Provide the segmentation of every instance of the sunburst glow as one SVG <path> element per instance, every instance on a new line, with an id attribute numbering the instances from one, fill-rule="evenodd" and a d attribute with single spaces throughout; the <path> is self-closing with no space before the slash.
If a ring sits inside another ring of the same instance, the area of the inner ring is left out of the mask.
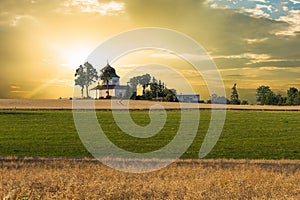
<path id="1" fill-rule="evenodd" d="M 84 64 L 85 61 L 88 56 L 91 52 L 92 51 L 89 47 L 85 46 L 79 46 L 72 48 L 64 49 L 61 51 L 61 55 L 64 62 L 65 63 L 61 64 L 62 66 L 67 67 L 71 69 L 76 69 L 79 65 Z"/>

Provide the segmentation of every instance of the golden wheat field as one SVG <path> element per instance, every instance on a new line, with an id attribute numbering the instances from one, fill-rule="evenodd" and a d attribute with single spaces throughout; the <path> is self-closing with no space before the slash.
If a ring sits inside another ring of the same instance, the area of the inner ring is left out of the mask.
<path id="1" fill-rule="evenodd" d="M 0 109 L 41 109 L 45 110 L 54 109 L 72 109 L 72 100 L 66 99 L 0 99 Z M 148 109 L 155 105 L 159 103 L 162 106 L 166 109 L 180 109 L 180 103 L 172 102 L 157 102 L 153 101 L 133 100 L 128 101 L 124 100 L 123 101 L 117 100 L 84 100 L 83 103 L 89 101 L 95 103 L 95 109 L 103 110 L 110 109 Z M 211 109 L 212 107 L 216 109 L 221 109 L 244 110 L 283 110 L 287 111 L 289 110 L 300 111 L 300 106 L 285 106 L 249 105 L 233 105 L 211 104 L 200 104 L 182 103 L 181 106 L 186 108 L 190 108 Z M 112 103 L 115 105 L 112 107 Z"/>
<path id="2" fill-rule="evenodd" d="M 106 166 L 91 158 L 35 158 L 1 157 L 1 171 L 0 196 L 4 199 L 300 199 L 300 161 L 228 160 L 180 160 L 167 167 L 155 172 L 140 174 L 135 174 L 116 171 Z"/>

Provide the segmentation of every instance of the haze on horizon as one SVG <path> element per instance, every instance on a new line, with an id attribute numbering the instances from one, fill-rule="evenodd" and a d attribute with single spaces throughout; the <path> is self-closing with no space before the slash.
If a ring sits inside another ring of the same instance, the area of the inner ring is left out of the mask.
<path id="1" fill-rule="evenodd" d="M 229 94 L 233 84 L 237 82 L 240 98 L 250 100 L 255 97 L 255 89 L 261 85 L 269 85 L 273 91 L 285 93 L 288 88 L 293 86 L 300 89 L 300 1 L 294 0 L 275 1 L 265 0 L 155 0 L 148 1 L 132 0 L 119 0 L 113 1 L 103 0 L 2 0 L 0 4 L 0 36 L 2 45 L 0 63 L 2 71 L 0 75 L 0 98 L 49 98 L 68 97 L 72 96 L 73 90 L 74 71 L 99 44 L 116 34 L 136 28 L 147 27 L 160 27 L 176 30 L 191 37 L 204 47 L 215 62 L 219 69 Z M 147 64 L 148 59 L 135 59 L 126 58 L 122 59 L 112 64 L 121 73 L 125 73 L 122 66 L 137 66 Z M 161 62 L 175 66 L 178 59 L 164 53 L 155 52 L 151 59 L 156 56 L 155 62 Z M 200 93 L 204 99 L 208 98 L 207 94 L 202 94 L 199 88 Z M 197 85 L 197 81 L 191 75 L 190 79 Z M 182 65 L 177 67 L 189 67 L 181 61 Z M 101 66 L 94 66 L 99 70 Z"/>

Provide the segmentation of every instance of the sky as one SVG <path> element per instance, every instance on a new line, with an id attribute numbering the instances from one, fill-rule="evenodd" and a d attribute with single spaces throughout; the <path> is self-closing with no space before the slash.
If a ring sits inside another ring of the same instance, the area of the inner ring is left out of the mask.
<path id="1" fill-rule="evenodd" d="M 284 94 L 289 87 L 300 88 L 300 0 L 182 0 L 118 0 L 114 1 L 104 0 L 0 0 L 0 39 L 1 43 L 0 64 L 2 70 L 0 74 L 0 98 L 48 98 L 69 97 L 73 96 L 74 71 L 88 56 L 94 49 L 109 38 L 117 34 L 137 28 L 150 27 L 158 27 L 170 29 L 183 33 L 192 38 L 205 48 L 208 54 L 213 60 L 221 73 L 228 95 L 233 84 L 236 82 L 240 98 L 254 101 L 256 88 L 261 85 L 269 85 L 273 91 Z M 162 65 L 172 66 L 176 69 L 186 70 L 185 76 L 190 80 L 203 99 L 207 99 L 210 95 L 205 92 L 204 83 L 201 77 L 193 77 L 193 73 L 188 70 L 191 66 L 177 57 L 173 57 L 163 52 L 150 52 L 144 51 L 130 54 L 112 63 L 120 75 L 126 75 L 126 66 L 143 66 L 158 63 Z M 177 87 L 172 78 L 163 77 L 165 82 L 172 87 Z M 158 67 L 152 67 L 157 75 L 161 74 Z M 105 66 L 93 66 L 99 70 Z"/>

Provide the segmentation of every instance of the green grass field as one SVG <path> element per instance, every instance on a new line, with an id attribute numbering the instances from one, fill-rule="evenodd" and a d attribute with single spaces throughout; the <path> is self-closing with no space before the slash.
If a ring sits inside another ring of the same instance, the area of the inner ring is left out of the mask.
<path id="1" fill-rule="evenodd" d="M 276 111 L 237 111 L 229 110 L 227 114 L 225 125 L 221 136 L 216 146 L 206 158 L 230 158 L 269 159 L 300 159 L 300 112 Z M 28 110 L 24 111 L 16 110 L 2 110 L 0 113 L 0 156 L 68 156 L 73 157 L 90 156 L 81 142 L 74 125 L 72 111 L 64 110 Z M 101 126 L 111 141 L 120 147 L 133 152 L 149 152 L 160 148 L 167 144 L 175 135 L 179 126 L 180 116 L 180 111 L 167 111 L 168 116 L 166 124 L 160 133 L 150 138 L 145 139 L 135 138 L 125 134 L 120 130 L 114 122 L 112 115 L 110 111 L 98 111 L 97 115 Z M 201 110 L 201 118 L 198 133 L 194 141 L 190 147 L 181 158 L 198 158 L 198 153 L 210 121 L 210 110 Z M 131 115 L 137 124 L 145 125 L 150 122 L 147 111 L 131 111 Z"/>

